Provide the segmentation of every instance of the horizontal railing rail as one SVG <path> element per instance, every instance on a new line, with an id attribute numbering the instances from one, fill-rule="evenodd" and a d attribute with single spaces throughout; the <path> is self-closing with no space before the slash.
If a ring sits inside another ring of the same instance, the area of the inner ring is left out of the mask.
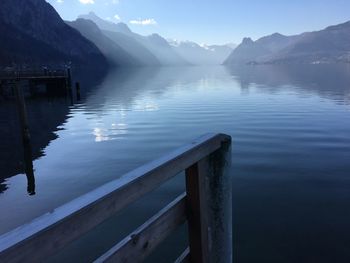
<path id="1" fill-rule="evenodd" d="M 0 262 L 39 262 L 54 254 L 98 225 L 125 207 L 161 185 L 182 171 L 186 171 L 186 192 L 173 201 L 158 213 L 96 260 L 96 262 L 136 262 L 140 262 L 150 254 L 156 246 L 180 225 L 187 221 L 189 232 L 189 248 L 179 257 L 178 262 L 232 262 L 231 208 L 230 181 L 225 169 L 230 158 L 228 157 L 231 141 L 229 136 L 221 134 L 208 134 L 156 160 L 138 168 L 117 179 L 98 188 L 93 191 L 82 196 L 0 237 Z"/>

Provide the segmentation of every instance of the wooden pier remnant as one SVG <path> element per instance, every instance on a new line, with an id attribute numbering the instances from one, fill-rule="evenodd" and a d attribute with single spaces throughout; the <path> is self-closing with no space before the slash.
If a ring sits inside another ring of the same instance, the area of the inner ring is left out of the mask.
<path id="1" fill-rule="evenodd" d="M 227 167 L 230 159 L 230 153 L 231 137 L 223 134 L 208 134 L 150 163 L 140 167 L 111 182 L 106 184 L 79 198 L 0 237 L 0 259 L 5 262 L 40 262 L 46 259 L 106 220 L 125 207 L 161 185 L 181 172 L 186 170 L 186 191 L 138 228 L 94 261 L 97 262 L 140 262 L 144 259 L 173 231 L 180 225 L 187 221 L 189 230 L 189 241 L 188 248 L 181 254 L 176 262 L 210 263 L 214 262 L 223 263 L 232 263 L 232 213 L 231 182 Z"/>
<path id="2" fill-rule="evenodd" d="M 28 83 L 30 94 L 36 94 L 39 86 L 46 86 L 46 93 L 53 95 L 64 95 L 69 94 L 69 90 L 71 89 L 71 72 L 69 68 L 65 70 L 52 70 L 50 71 L 46 69 L 40 70 L 11 71 L 0 71 L 0 95 L 5 93 L 4 91 L 5 87 L 12 86 L 15 82 Z"/>

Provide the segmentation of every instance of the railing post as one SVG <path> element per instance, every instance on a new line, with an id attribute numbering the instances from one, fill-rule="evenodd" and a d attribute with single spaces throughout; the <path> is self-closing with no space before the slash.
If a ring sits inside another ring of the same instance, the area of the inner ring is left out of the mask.
<path id="1" fill-rule="evenodd" d="M 230 137 L 224 137 L 221 148 L 214 153 L 195 164 L 186 170 L 186 187 L 188 198 L 189 242 L 191 262 L 199 263 L 206 262 L 231 263 L 233 259 L 232 228 L 232 183 L 228 168 L 231 158 L 230 153 L 231 141 Z"/>
<path id="2" fill-rule="evenodd" d="M 206 186 L 206 174 L 208 171 L 208 159 L 205 158 L 186 169 L 186 181 L 187 203 L 188 228 L 189 234 L 190 262 L 195 263 L 204 263 L 208 262 L 209 251 L 208 228 L 208 218 L 207 207 L 208 209 L 207 199 L 205 196 Z"/>
<path id="3" fill-rule="evenodd" d="M 207 185 L 209 209 L 208 208 L 209 216 L 209 229 L 210 251 L 210 262 L 227 263 L 233 263 L 233 244 L 232 221 L 232 179 L 229 168 L 231 163 L 231 138 L 227 138 L 222 144 L 221 148 L 210 156 L 209 165 L 210 171 L 208 174 L 208 183 Z"/>

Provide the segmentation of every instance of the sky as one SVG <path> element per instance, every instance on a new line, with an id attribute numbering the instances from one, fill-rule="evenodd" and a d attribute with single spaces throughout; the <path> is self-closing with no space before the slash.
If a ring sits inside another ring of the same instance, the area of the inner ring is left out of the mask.
<path id="1" fill-rule="evenodd" d="M 75 20 L 78 15 L 92 11 L 102 18 L 117 22 L 124 22 L 135 32 L 145 35 L 153 33 L 158 33 L 164 37 L 181 40 L 190 40 L 202 44 L 217 44 L 234 43 L 239 44 L 244 37 L 250 37 L 255 40 L 263 36 L 277 32 L 287 35 L 291 35 L 309 31 L 319 30 L 331 25 L 338 24 L 350 20 L 350 0 L 345 0 L 47 0 L 56 9 L 64 20 Z"/>

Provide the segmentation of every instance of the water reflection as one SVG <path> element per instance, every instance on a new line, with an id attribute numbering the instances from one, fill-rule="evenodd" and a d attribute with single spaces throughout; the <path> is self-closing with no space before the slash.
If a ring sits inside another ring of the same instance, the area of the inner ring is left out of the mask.
<path id="1" fill-rule="evenodd" d="M 350 212 L 343 208 L 350 205 L 349 187 L 350 129 L 349 101 L 350 87 L 349 66 L 314 65 L 308 67 L 258 66 L 235 68 L 211 67 L 115 69 L 98 82 L 89 81 L 89 74 L 77 76 L 81 86 L 81 101 L 74 100 L 74 105 L 70 106 L 70 100 L 62 98 L 28 100 L 28 114 L 31 128 L 35 182 L 38 194 L 30 198 L 22 193 L 25 186 L 23 182 L 24 162 L 15 106 L 5 100 L 0 106 L 0 157 L 1 178 L 7 180 L 2 185 L 3 192 L 0 196 L 0 211 L 6 211 L 0 215 L 0 233 L 5 232 L 97 187 L 116 178 L 129 171 L 204 133 L 211 132 L 223 132 L 233 136 L 233 150 L 234 224 L 237 261 L 255 262 L 266 258 L 273 262 L 296 262 L 307 255 L 312 262 L 312 255 L 319 262 L 324 262 L 337 253 L 337 260 L 349 256 L 345 249 L 348 243 Z M 137 219 L 129 218 L 117 224 L 122 227 L 114 231 L 132 230 L 137 222 L 145 219 L 160 208 L 160 200 L 164 203 L 183 189 L 179 184 L 169 184 L 161 192 L 141 203 L 132 211 Z M 88 250 L 80 261 L 92 261 L 97 251 L 95 247 Z M 99 240 L 101 253 L 110 245 L 97 235 L 93 240 Z M 78 254 L 79 246 L 70 252 Z M 324 232 L 325 238 L 315 238 Z M 96 244 L 88 240 L 85 245 Z M 115 234 L 110 239 L 115 241 Z M 66 259 L 71 259 L 69 252 Z"/>
<path id="2" fill-rule="evenodd" d="M 32 157 L 32 150 L 30 142 L 25 144 L 23 144 L 24 150 L 25 171 L 25 172 L 27 179 L 27 191 L 29 195 L 34 195 L 36 194 L 35 189 L 35 180 L 33 164 Z"/>
<path id="3" fill-rule="evenodd" d="M 263 91 L 270 93 L 285 89 L 294 89 L 295 91 L 309 94 L 314 93 L 322 97 L 334 100 L 340 103 L 350 104 L 350 94 L 349 90 L 350 82 L 350 64 L 335 64 L 329 65 L 325 64 L 317 65 L 304 65 L 283 65 L 239 66 L 226 67 L 227 71 L 239 81 L 243 93 L 249 93 L 249 89 L 252 84 L 262 85 L 259 88 Z"/>
<path id="4" fill-rule="evenodd" d="M 23 124 L 22 110 L 15 97 L 4 96 L 0 97 L 0 194 L 7 190 L 8 186 L 5 180 L 10 177 L 24 173 L 27 178 L 27 190 L 29 195 L 35 195 L 35 180 L 33 164 L 33 160 L 37 159 L 45 155 L 44 148 L 53 140 L 57 138 L 57 134 L 58 128 L 67 120 L 70 106 L 75 102 L 74 96 L 68 96 L 63 92 L 53 92 L 50 88 L 45 95 L 41 94 L 29 94 L 25 83 L 20 86 L 20 90 L 24 89 L 25 93 L 20 96 L 25 96 L 25 108 L 23 112 L 26 116 L 25 118 L 30 128 L 30 140 L 23 140 L 26 136 L 21 134 L 24 129 Z M 101 75 L 88 74 L 76 71 L 75 79 L 79 81 L 83 73 L 85 77 L 81 80 L 84 86 L 84 95 L 101 80 Z"/>

